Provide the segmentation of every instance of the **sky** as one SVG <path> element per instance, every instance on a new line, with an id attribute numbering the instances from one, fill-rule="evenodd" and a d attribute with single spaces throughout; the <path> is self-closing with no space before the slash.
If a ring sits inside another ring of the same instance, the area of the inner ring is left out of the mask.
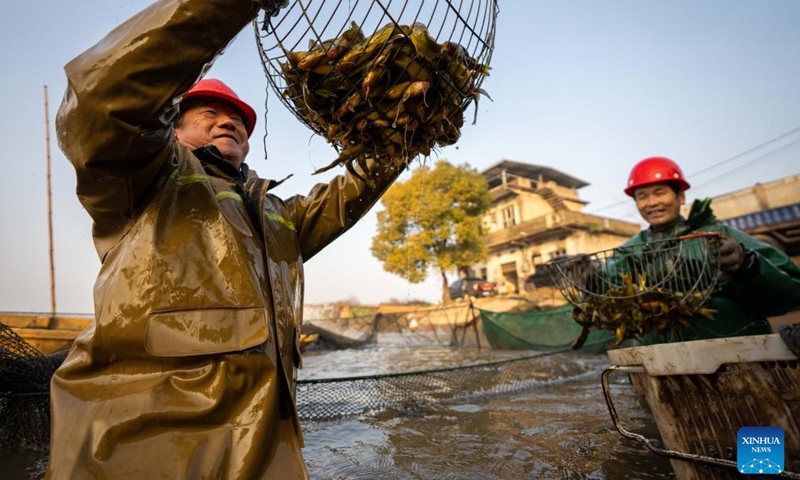
<path id="1" fill-rule="evenodd" d="M 605 0 L 500 0 L 491 76 L 482 84 L 494 101 L 480 101 L 476 125 L 466 124 L 458 144 L 442 149 L 429 163 L 442 159 L 483 170 L 506 158 L 551 167 L 590 183 L 579 191 L 587 212 L 640 222 L 636 209 L 622 191 L 630 169 L 639 160 L 656 154 L 677 160 L 692 185 L 686 200 L 717 195 L 800 172 L 800 0 Z M 92 313 L 94 281 L 100 267 L 91 239 L 91 221 L 76 199 L 74 171 L 57 146 L 53 122 L 66 85 L 63 65 L 151 2 L 142 0 L 40 0 L 36 2 L 9 2 L 0 21 L 0 100 L 5 114 L 0 115 L 0 134 L 7 168 L 0 196 L 0 312 L 49 312 L 51 299 L 47 205 L 46 131 L 50 136 L 54 259 L 57 313 Z M 313 185 L 338 173 L 311 175 L 334 158 L 333 148 L 306 128 L 279 102 L 265 79 L 251 28 L 247 26 L 217 61 L 208 75 L 223 79 L 260 113 L 247 163 L 263 177 L 294 176 L 273 192 L 283 197 L 307 193 Z M 371 304 L 393 299 L 437 301 L 441 296 L 440 276 L 433 274 L 422 284 L 413 284 L 385 271 L 369 250 L 375 232 L 378 204 L 360 223 L 306 264 L 306 302 L 310 304 L 348 300 Z M 44 85 L 48 88 L 48 106 L 44 101 Z"/>

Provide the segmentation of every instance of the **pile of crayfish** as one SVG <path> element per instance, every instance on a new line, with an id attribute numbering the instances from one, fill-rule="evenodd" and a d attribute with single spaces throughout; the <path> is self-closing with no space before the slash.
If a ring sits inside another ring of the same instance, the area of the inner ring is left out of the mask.
<path id="1" fill-rule="evenodd" d="M 489 66 L 476 62 L 461 45 L 453 42 L 437 43 L 424 24 L 400 25 L 391 22 L 367 38 L 359 26 L 354 23 L 337 38 L 310 43 L 308 51 L 285 51 L 286 62 L 279 62 L 287 86 L 282 95 L 294 105 L 296 112 L 303 121 L 333 144 L 339 155 L 331 164 L 315 171 L 319 173 L 342 164 L 355 175 L 354 162 L 362 166 L 370 156 L 379 161 L 410 160 L 421 154 L 427 157 L 434 148 L 453 144 L 458 140 L 464 121 L 464 112 L 470 101 L 487 94 L 477 87 L 480 77 L 488 75 Z"/>

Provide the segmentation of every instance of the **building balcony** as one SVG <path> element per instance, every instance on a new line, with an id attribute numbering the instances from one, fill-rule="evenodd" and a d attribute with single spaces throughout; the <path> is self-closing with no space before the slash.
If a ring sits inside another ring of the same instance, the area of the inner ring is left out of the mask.
<path id="1" fill-rule="evenodd" d="M 640 226 L 634 223 L 568 210 L 555 211 L 520 223 L 511 227 L 496 231 L 485 236 L 485 240 L 490 250 L 495 250 L 514 245 L 540 243 L 575 230 L 584 230 L 599 233 L 606 233 L 627 236 L 632 236 L 640 231 Z"/>

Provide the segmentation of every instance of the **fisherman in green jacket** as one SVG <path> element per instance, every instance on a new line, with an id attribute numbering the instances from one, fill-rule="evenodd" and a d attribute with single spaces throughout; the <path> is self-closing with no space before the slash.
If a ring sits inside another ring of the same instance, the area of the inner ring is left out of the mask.
<path id="1" fill-rule="evenodd" d="M 687 219 L 680 216 L 680 207 L 685 201 L 685 192 L 690 186 L 676 163 L 665 157 L 651 157 L 638 162 L 631 171 L 625 193 L 633 198 L 641 216 L 651 226 L 626 242 L 623 246 L 627 246 L 678 237 L 693 232 L 720 232 L 722 240 L 719 250 L 720 260 L 719 290 L 712 295 L 710 308 L 714 310 L 713 319 L 698 315 L 689 326 L 681 330 L 677 339 L 669 333 L 664 338 L 653 332 L 641 339 L 644 345 L 680 340 L 684 341 L 772 333 L 767 317 L 781 315 L 800 305 L 800 269 L 787 256 L 770 245 L 717 221 L 710 206 L 710 200 L 695 201 Z"/>
<path id="2" fill-rule="evenodd" d="M 295 401 L 295 375 L 300 364 L 299 337 L 302 320 L 304 278 L 302 265 L 361 218 L 406 167 L 399 159 L 395 164 L 371 162 L 314 188 L 308 195 L 281 199 L 268 192 L 276 183 L 258 177 L 244 162 L 256 120 L 255 112 L 220 80 L 200 79 L 220 53 L 263 7 L 272 15 L 287 3 L 279 0 L 160 0 L 125 22 L 65 67 L 69 83 L 56 120 L 60 146 L 76 169 L 78 197 L 93 220 L 93 240 L 102 265 L 94 288 L 95 322 L 78 337 L 51 383 L 52 418 L 51 455 L 46 476 L 51 479 L 304 479 L 308 476 L 301 453 L 302 437 Z"/>

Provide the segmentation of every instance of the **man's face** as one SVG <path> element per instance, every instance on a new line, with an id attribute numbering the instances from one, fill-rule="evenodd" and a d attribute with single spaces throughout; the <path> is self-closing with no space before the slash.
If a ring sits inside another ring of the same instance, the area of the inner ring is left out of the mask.
<path id="1" fill-rule="evenodd" d="M 192 103 L 182 114 L 181 120 L 175 130 L 176 139 L 181 143 L 192 149 L 212 144 L 217 147 L 225 159 L 238 169 L 243 162 L 249 150 L 247 131 L 242 117 L 238 111 L 225 102 L 211 100 Z"/>
<path id="2" fill-rule="evenodd" d="M 685 202 L 685 196 L 683 192 L 677 193 L 667 183 L 659 183 L 636 188 L 634 192 L 634 198 L 639 212 L 643 219 L 649 223 L 651 227 L 658 228 L 669 224 L 678 218 L 680 214 L 680 206 Z"/>

